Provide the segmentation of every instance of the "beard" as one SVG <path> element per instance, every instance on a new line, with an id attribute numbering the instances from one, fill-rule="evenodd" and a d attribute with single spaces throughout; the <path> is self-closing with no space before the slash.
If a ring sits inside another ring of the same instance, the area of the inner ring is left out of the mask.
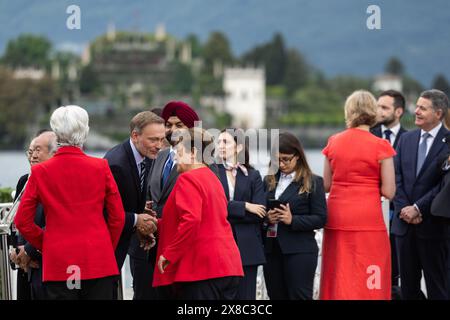
<path id="1" fill-rule="evenodd" d="M 396 120 L 394 115 L 392 115 L 392 116 L 381 120 L 379 123 L 380 124 L 385 126 L 388 127 L 396 121 L 394 120 Z"/>
<path id="2" fill-rule="evenodd" d="M 172 141 L 172 131 L 168 131 L 170 132 L 166 133 L 166 139 L 172 147 L 174 147 L 176 143 L 176 141 Z"/>

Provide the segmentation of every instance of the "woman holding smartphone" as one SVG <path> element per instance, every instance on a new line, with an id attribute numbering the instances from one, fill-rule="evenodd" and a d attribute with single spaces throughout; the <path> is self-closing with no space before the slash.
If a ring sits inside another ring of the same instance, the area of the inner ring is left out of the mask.
<path id="1" fill-rule="evenodd" d="M 268 224 L 263 236 L 267 262 L 264 268 L 264 274 L 269 297 L 273 300 L 311 300 L 313 296 L 314 277 L 318 258 L 318 247 L 315 238 L 315 230 L 323 228 L 326 222 L 327 213 L 323 179 L 312 174 L 299 140 L 292 134 L 286 132 L 280 134 L 278 150 L 273 150 L 272 159 L 278 160 L 278 165 L 270 166 L 269 174 L 264 181 L 267 194 L 268 214 Z"/>

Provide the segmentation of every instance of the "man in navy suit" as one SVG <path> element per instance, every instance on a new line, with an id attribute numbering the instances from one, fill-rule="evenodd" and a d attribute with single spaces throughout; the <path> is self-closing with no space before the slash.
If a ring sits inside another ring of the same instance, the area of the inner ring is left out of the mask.
<path id="1" fill-rule="evenodd" d="M 422 93 L 417 101 L 415 125 L 420 128 L 403 134 L 397 147 L 397 155 L 395 159 L 397 192 L 394 201 L 395 213 L 393 218 L 392 231 L 396 237 L 396 242 L 400 271 L 402 295 L 404 299 L 421 299 L 423 295 L 420 287 L 420 283 L 423 270 L 427 292 L 428 299 L 447 299 L 447 226 L 430 214 L 431 203 L 439 190 L 442 178 L 441 166 L 449 151 L 444 138 L 448 131 L 441 122 L 448 112 L 448 98 L 443 92 L 433 89 Z"/>
<path id="2" fill-rule="evenodd" d="M 377 120 L 378 124 L 370 130 L 375 136 L 388 140 L 395 150 L 402 134 L 407 131 L 402 127 L 400 122 L 405 110 L 405 98 L 399 91 L 393 90 L 385 90 L 378 96 L 377 105 Z M 390 230 L 391 256 L 392 272 L 392 299 L 397 300 L 401 299 L 400 294 L 399 280 L 400 276 L 399 272 L 397 255 L 395 247 L 395 237 L 391 231 L 394 206 L 392 202 L 390 204 L 390 216 L 389 214 Z"/>
<path id="3" fill-rule="evenodd" d="M 118 187 L 126 215 L 125 224 L 116 252 L 116 257 L 119 269 L 121 269 L 128 251 L 130 258 L 130 267 L 133 278 L 134 299 L 138 300 L 145 299 L 152 299 L 152 284 L 153 270 L 148 261 L 148 256 L 141 244 L 145 237 L 149 238 L 156 230 L 156 219 L 148 214 L 144 213 L 148 174 L 150 170 L 151 163 L 165 143 L 165 131 L 164 120 L 152 112 L 146 111 L 136 115 L 130 122 L 130 138 L 109 150 L 105 156 L 108 162 Z"/>

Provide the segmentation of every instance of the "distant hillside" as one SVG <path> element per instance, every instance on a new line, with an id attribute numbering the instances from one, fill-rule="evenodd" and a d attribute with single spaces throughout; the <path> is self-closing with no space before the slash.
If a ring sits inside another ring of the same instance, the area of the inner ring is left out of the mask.
<path id="1" fill-rule="evenodd" d="M 184 37 L 190 33 L 195 33 L 204 41 L 212 30 L 223 30 L 230 39 L 235 54 L 239 54 L 259 43 L 269 40 L 275 31 L 279 31 L 284 35 L 288 45 L 299 48 L 312 64 L 324 71 L 327 75 L 350 74 L 368 76 L 382 72 L 386 60 L 391 56 L 399 56 L 409 73 L 428 87 L 436 73 L 442 72 L 450 79 L 450 2 L 446 0 L 432 0 L 428 1 L 412 0 L 278 0 L 167 0 L 163 1 L 149 0 L 18 0 L 11 1 L 0 0 L 0 53 L 3 51 L 8 40 L 24 32 L 40 33 L 49 37 L 57 47 L 79 50 L 86 43 L 105 32 L 109 22 L 114 22 L 117 29 L 154 31 L 157 24 L 164 23 L 168 32 L 178 37 Z M 81 7 L 82 29 L 73 31 L 66 30 L 66 7 L 74 3 Z M 382 29 L 377 31 L 366 29 L 366 9 L 371 3 L 381 6 Z"/>

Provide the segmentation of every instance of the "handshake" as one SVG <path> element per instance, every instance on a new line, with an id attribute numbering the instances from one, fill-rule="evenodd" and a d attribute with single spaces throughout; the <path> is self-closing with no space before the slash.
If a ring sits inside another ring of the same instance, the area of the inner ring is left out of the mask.
<path id="1" fill-rule="evenodd" d="M 152 201 L 147 201 L 145 207 L 144 212 L 138 215 L 136 224 L 137 234 L 140 241 L 140 247 L 147 251 L 151 249 L 156 243 L 156 239 L 154 234 L 157 230 L 157 224 L 158 222 L 156 216 L 156 212 L 151 209 Z"/>

